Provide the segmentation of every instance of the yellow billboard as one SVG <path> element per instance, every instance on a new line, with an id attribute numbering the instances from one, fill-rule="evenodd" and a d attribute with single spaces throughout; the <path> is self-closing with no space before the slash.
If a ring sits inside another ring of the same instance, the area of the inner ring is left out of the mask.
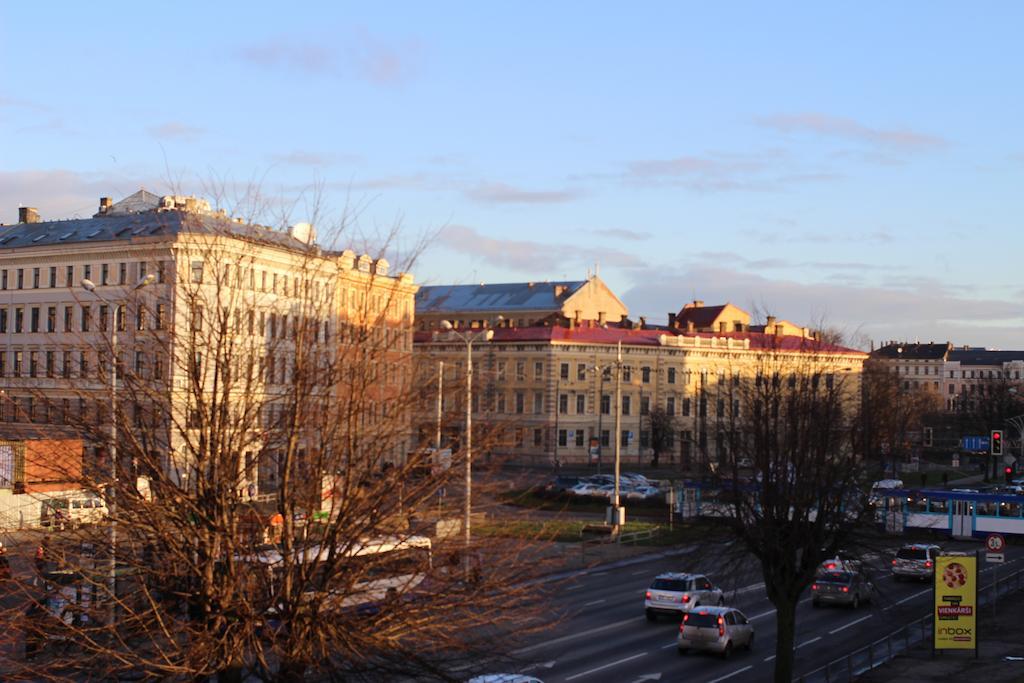
<path id="1" fill-rule="evenodd" d="M 940 556 L 936 558 L 934 578 L 934 649 L 975 649 L 977 645 L 977 629 L 976 625 L 978 576 L 976 556 L 966 555 Z"/>

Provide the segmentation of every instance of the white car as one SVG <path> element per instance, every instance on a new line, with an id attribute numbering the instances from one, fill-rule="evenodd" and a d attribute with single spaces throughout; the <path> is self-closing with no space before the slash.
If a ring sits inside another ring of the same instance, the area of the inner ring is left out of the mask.
<path id="1" fill-rule="evenodd" d="M 754 638 L 754 629 L 748 618 L 739 610 L 729 607 L 708 607 L 686 613 L 683 617 L 677 641 L 678 654 L 685 655 L 690 649 L 711 651 L 719 654 L 724 658 L 728 658 L 736 647 L 743 647 L 748 650 L 752 649 Z"/>
<path id="2" fill-rule="evenodd" d="M 631 488 L 624 494 L 627 499 L 638 500 L 644 500 L 654 498 L 661 494 L 660 490 L 651 486 L 640 486 Z"/>
<path id="3" fill-rule="evenodd" d="M 720 606 L 724 604 L 723 592 L 712 584 L 704 575 L 683 573 L 666 573 L 657 576 L 645 594 L 645 616 L 650 621 L 654 621 L 659 614 L 678 615 L 692 610 L 696 607 L 714 605 Z"/>

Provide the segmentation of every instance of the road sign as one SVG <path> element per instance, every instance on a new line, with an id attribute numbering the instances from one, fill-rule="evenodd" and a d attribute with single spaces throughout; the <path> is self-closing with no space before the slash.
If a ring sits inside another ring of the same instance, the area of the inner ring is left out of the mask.
<path id="1" fill-rule="evenodd" d="M 991 553 L 986 553 L 986 562 L 991 563 L 1005 563 L 1005 557 L 1004 553 L 993 553 L 989 552 Z"/>
<path id="2" fill-rule="evenodd" d="M 988 535 L 986 541 L 986 546 L 990 553 L 1001 553 L 1005 546 L 1005 542 L 1004 537 L 1000 534 L 994 533 Z"/>
<path id="3" fill-rule="evenodd" d="M 990 436 L 966 436 L 961 438 L 961 448 L 964 450 L 979 453 L 987 453 L 990 449 Z"/>

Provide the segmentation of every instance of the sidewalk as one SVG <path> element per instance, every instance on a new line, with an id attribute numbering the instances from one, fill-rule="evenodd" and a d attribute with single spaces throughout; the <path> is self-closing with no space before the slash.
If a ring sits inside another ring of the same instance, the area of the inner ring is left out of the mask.
<path id="1" fill-rule="evenodd" d="M 915 648 L 909 655 L 901 656 L 856 679 L 862 683 L 918 683 L 924 681 L 974 680 L 989 683 L 1007 683 L 1024 681 L 1024 636 L 1020 616 L 1024 606 L 1024 592 L 1018 592 L 1001 599 L 997 607 L 997 615 L 993 617 L 991 606 L 987 605 L 981 608 L 979 631 L 980 640 L 979 657 L 975 659 L 972 651 L 937 653 L 933 659 L 929 647 Z M 1008 662 L 1005 657 L 1019 658 Z"/>

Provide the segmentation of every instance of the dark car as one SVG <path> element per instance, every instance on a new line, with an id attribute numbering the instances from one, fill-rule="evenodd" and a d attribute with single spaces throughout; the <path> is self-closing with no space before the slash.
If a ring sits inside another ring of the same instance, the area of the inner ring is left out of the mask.
<path id="1" fill-rule="evenodd" d="M 545 485 L 544 490 L 549 493 L 557 494 L 566 492 L 574 486 L 576 486 L 580 481 L 579 477 L 563 476 L 555 476 Z"/>
<path id="2" fill-rule="evenodd" d="M 855 609 L 864 603 L 872 601 L 875 590 L 873 584 L 861 571 L 827 571 L 819 574 L 812 585 L 812 604 L 816 607 L 826 604 L 837 604 L 850 606 Z"/>

